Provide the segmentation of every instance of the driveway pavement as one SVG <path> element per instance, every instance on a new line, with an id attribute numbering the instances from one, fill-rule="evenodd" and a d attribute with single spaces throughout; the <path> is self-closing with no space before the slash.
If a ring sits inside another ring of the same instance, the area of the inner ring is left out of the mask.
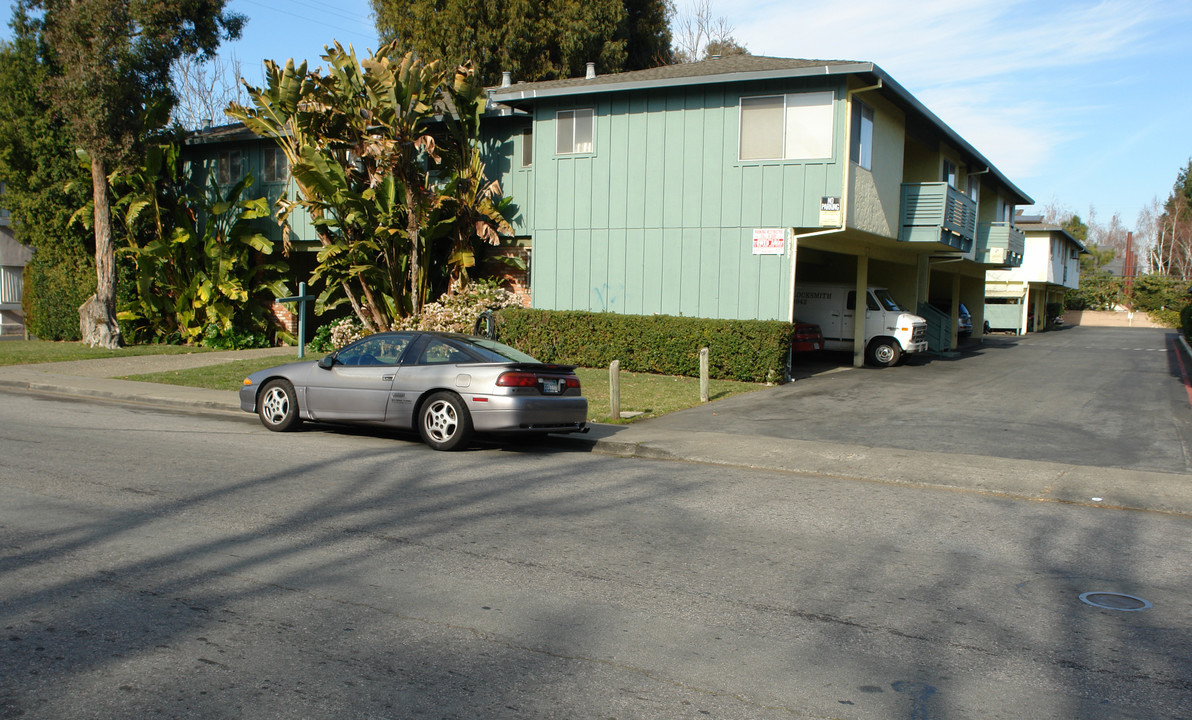
<path id="1" fill-rule="evenodd" d="M 967 347 L 958 359 L 916 358 L 902 368 L 854 369 L 827 356 L 800 367 L 795 382 L 627 426 L 595 425 L 588 435 L 551 438 L 548 445 L 632 457 L 702 462 L 879 482 L 937 486 L 1036 499 L 1192 515 L 1192 467 L 1187 458 L 1192 422 L 1188 390 L 1180 368 L 1192 362 L 1192 352 L 1171 330 L 1079 328 L 1023 337 L 995 336 Z M 0 367 L 0 389 L 132 403 L 172 409 L 230 414 L 254 423 L 257 419 L 239 411 L 235 393 L 116 380 L 118 376 L 216 363 L 279 352 L 267 350 Z"/>
<path id="2" fill-rule="evenodd" d="M 958 359 L 916 358 L 903 367 L 820 374 L 762 393 L 738 396 L 704 407 L 672 414 L 650 422 L 653 426 L 675 432 L 708 431 L 735 435 L 821 442 L 851 441 L 864 446 L 1173 473 L 1192 473 L 1188 450 L 1192 445 L 1192 416 L 1180 371 L 1178 335 L 1169 329 L 1077 328 L 1024 336 L 993 335 L 980 345 L 972 343 Z"/>

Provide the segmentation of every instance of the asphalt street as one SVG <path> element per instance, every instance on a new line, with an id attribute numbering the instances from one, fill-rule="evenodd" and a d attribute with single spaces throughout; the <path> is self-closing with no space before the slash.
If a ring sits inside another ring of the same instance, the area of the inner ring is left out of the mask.
<path id="1" fill-rule="evenodd" d="M 479 447 L 459 454 L 435 453 L 409 437 L 321 428 L 277 435 L 245 420 L 9 394 L 0 405 L 0 613 L 5 628 L 0 663 L 0 718 L 345 718 L 914 718 L 1182 718 L 1191 692 L 1192 520 L 1184 516 L 1022 500 L 985 494 L 710 465 L 615 458 L 557 446 Z M 1154 605 L 1143 613 L 1109 610 L 1082 603 L 1079 594 L 1094 591 L 1139 596 Z"/>

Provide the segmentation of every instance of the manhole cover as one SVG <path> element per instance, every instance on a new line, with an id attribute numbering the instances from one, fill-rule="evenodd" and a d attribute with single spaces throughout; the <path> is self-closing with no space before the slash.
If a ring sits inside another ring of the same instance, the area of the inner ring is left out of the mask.
<path id="1" fill-rule="evenodd" d="M 1079 595 L 1079 599 L 1085 603 L 1099 608 L 1122 611 L 1140 611 L 1152 608 L 1152 603 L 1144 599 L 1125 594 L 1108 592 L 1087 592 Z"/>

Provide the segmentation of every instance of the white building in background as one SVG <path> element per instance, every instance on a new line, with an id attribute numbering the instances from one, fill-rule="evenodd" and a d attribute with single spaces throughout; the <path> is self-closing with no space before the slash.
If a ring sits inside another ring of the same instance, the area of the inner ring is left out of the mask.
<path id="1" fill-rule="evenodd" d="M 1041 330 L 1046 324 L 1046 306 L 1050 303 L 1063 303 L 1065 292 L 1079 287 L 1079 255 L 1088 251 L 1085 246 L 1060 226 L 1046 223 L 1041 216 L 1017 216 L 1013 222 L 1025 235 L 1025 245 L 1021 267 L 1012 269 L 986 271 L 986 294 L 984 320 L 992 330 L 1014 331 L 1019 334 Z"/>
<path id="2" fill-rule="evenodd" d="M 10 214 L 2 205 L 4 186 L 0 181 L 0 335 L 21 334 L 25 332 L 24 318 L 21 304 L 22 292 L 22 278 L 24 267 L 32 258 L 32 250 L 16 241 L 12 228 Z"/>

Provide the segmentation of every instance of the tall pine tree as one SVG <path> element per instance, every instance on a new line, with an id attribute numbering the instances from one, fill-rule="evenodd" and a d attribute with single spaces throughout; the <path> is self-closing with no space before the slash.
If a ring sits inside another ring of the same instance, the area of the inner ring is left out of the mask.
<path id="1" fill-rule="evenodd" d="M 528 0 L 371 0 L 382 40 L 397 40 L 403 49 L 416 51 L 421 57 L 456 63 L 472 60 L 483 84 L 497 84 L 503 71 L 511 72 L 515 82 L 559 79 L 583 75 L 586 62 L 594 62 L 601 74 L 666 65 L 670 58 L 669 4 L 664 0 L 562 0 L 548 3 Z"/>
<path id="2" fill-rule="evenodd" d="M 10 211 L 15 239 L 36 249 L 33 258 L 25 269 L 23 295 L 26 327 L 39 338 L 50 340 L 78 339 L 79 326 L 77 308 L 91 292 L 95 276 L 86 231 L 70 222 L 73 212 L 87 201 L 82 191 L 67 192 L 67 184 L 83 176 L 74 152 L 75 145 L 68 128 L 54 117 L 44 90 L 53 71 L 46 60 L 39 21 L 29 15 L 27 0 L 20 0 L 13 5 L 10 40 L 0 41 L 0 178 L 5 181 L 4 207 Z"/>

